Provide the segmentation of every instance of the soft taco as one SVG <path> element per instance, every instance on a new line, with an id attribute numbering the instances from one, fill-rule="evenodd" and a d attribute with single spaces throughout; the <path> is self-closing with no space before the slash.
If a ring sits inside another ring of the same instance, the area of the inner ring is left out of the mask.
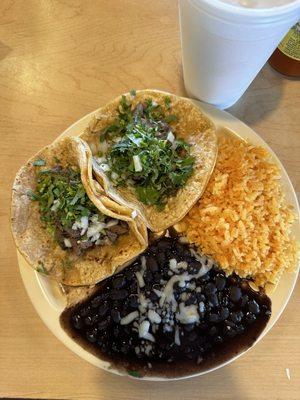
<path id="1" fill-rule="evenodd" d="M 92 179 L 91 152 L 87 145 L 79 138 L 71 137 L 58 140 L 42 150 L 31 159 L 18 172 L 13 186 L 11 218 L 12 230 L 18 249 L 29 263 L 38 271 L 47 275 L 64 284 L 74 286 L 93 284 L 109 276 L 143 251 L 147 245 L 147 230 L 145 224 L 139 216 L 131 217 L 132 210 L 115 203 L 104 194 L 102 188 L 96 183 L 90 186 Z"/>
<path id="2" fill-rule="evenodd" d="M 93 166 L 94 174 L 100 185 L 110 197 L 118 203 L 137 211 L 143 218 L 150 230 L 157 232 L 161 231 L 175 224 L 182 219 L 199 198 L 203 192 L 214 167 L 217 153 L 217 142 L 215 128 L 211 121 L 189 100 L 168 93 L 151 90 L 143 90 L 129 93 L 119 97 L 99 110 L 92 119 L 88 127 L 80 137 L 88 143 L 93 155 Z"/>

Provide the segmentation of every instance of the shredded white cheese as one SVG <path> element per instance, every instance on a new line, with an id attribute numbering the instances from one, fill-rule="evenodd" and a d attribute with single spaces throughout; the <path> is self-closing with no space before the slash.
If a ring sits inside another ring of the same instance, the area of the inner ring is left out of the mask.
<path id="1" fill-rule="evenodd" d="M 138 311 L 134 311 L 130 313 L 121 319 L 120 324 L 123 325 L 127 325 L 134 321 L 139 315 Z"/>

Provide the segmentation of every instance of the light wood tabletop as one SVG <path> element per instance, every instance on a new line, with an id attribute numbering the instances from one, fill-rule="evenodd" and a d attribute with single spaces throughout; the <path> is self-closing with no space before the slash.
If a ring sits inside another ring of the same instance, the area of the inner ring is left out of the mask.
<path id="1" fill-rule="evenodd" d="M 53 140 L 73 122 L 102 105 L 119 94 L 132 88 L 155 88 L 185 95 L 182 73 L 177 4 L 176 0 L 146 2 L 138 0 L 56 0 L 2 0 L 0 6 L 0 126 L 1 137 L 0 176 L 0 219 L 2 232 L 0 242 L 0 398 L 91 399 L 157 399 L 210 399 L 267 400 L 274 399 L 295 400 L 300 398 L 300 289 L 298 285 L 283 315 L 269 334 L 253 349 L 234 363 L 208 375 L 190 380 L 165 383 L 140 382 L 114 376 L 90 365 L 72 353 L 50 333 L 35 311 L 24 289 L 19 272 L 14 244 L 11 236 L 9 224 L 10 190 L 16 171 L 31 155 Z M 275 151 L 286 168 L 298 194 L 300 189 L 300 81 L 284 78 L 266 65 L 240 101 L 229 111 L 253 128 Z M 286 368 L 290 370 L 290 380 L 287 375 Z"/>

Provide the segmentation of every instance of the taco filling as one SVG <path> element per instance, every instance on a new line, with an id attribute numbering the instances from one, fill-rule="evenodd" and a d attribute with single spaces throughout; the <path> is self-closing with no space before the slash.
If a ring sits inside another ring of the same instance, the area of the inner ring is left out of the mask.
<path id="1" fill-rule="evenodd" d="M 82 254 L 88 249 L 94 248 L 95 246 L 112 244 L 117 240 L 118 236 L 128 232 L 128 226 L 126 222 L 111 218 L 101 213 L 88 197 L 82 182 L 79 170 L 71 167 L 64 168 L 57 164 L 54 168 L 41 170 L 37 174 L 37 183 L 35 192 L 29 193 L 30 197 L 39 203 L 40 217 L 48 232 L 52 234 L 55 239 L 63 250 L 72 250 L 78 255 Z"/>
<path id="2" fill-rule="evenodd" d="M 130 100 L 122 95 L 118 109 L 118 113 L 114 121 L 103 130 L 100 136 L 100 149 L 99 156 L 95 158 L 100 167 L 107 175 L 114 186 L 133 187 L 139 201 L 147 205 L 154 205 L 162 209 L 170 196 L 174 196 L 180 188 L 184 186 L 193 172 L 195 159 L 190 152 L 190 145 L 185 140 L 177 138 L 172 123 L 178 120 L 177 116 L 171 113 L 171 100 L 167 95 L 164 99 L 165 107 L 148 98 L 138 103 L 133 107 Z"/>

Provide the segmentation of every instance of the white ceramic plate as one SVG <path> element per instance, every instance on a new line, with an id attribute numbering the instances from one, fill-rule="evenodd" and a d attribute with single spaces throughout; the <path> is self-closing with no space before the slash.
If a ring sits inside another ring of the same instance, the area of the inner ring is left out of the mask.
<path id="1" fill-rule="evenodd" d="M 120 375 L 120 372 L 111 367 L 109 363 L 101 360 L 85 350 L 72 340 L 62 329 L 59 322 L 59 317 L 65 306 L 65 301 L 57 284 L 35 272 L 26 262 L 22 256 L 18 253 L 18 258 L 21 275 L 28 294 L 34 306 L 40 317 L 55 336 L 67 346 L 72 351 L 85 360 L 98 367 Z M 298 222 L 300 218 L 299 206 L 296 195 L 290 180 L 284 168 L 272 150 L 253 130 L 237 119 L 226 112 L 217 109 L 211 106 L 195 101 L 196 105 L 213 120 L 218 129 L 222 129 L 226 128 L 234 132 L 242 138 L 247 139 L 254 144 L 263 146 L 271 153 L 281 169 L 282 177 L 282 182 L 288 203 L 293 205 L 298 215 Z M 272 301 L 272 315 L 270 320 L 263 332 L 261 334 L 256 343 L 269 331 L 278 319 L 284 310 L 296 283 L 299 267 L 296 272 L 284 274 L 275 292 L 270 296 Z M 87 125 L 93 115 L 96 111 L 82 118 L 67 129 L 61 136 L 70 136 L 79 135 Z M 232 362 L 246 352 L 244 352 L 213 368 L 191 376 L 201 375 L 212 371 Z M 294 235 L 300 241 L 300 223 L 294 224 Z M 167 380 L 163 378 L 145 377 L 146 380 Z"/>

